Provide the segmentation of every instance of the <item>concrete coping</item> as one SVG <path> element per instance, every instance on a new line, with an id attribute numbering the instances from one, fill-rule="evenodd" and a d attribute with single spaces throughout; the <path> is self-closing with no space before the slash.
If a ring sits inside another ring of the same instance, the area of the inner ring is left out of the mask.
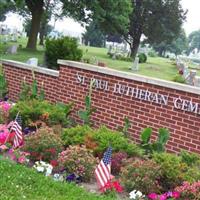
<path id="1" fill-rule="evenodd" d="M 32 71 L 37 72 L 45 74 L 52 76 L 59 77 L 59 71 L 55 70 L 49 69 L 42 67 L 35 66 L 28 64 L 16 61 L 10 60 L 4 60 L 4 59 L 1 61 L 4 66 L 4 64 L 7 65 L 19 68 L 31 70 L 31 71 L 34 70 Z"/>
<path id="2" fill-rule="evenodd" d="M 130 80 L 137 81 L 145 83 L 147 83 L 163 87 L 181 91 L 200 95 L 200 87 L 191 86 L 174 82 L 172 81 L 168 81 L 160 79 L 148 77 L 146 76 L 134 74 L 135 73 L 125 72 L 119 71 L 105 67 L 101 67 L 89 64 L 79 62 L 64 60 L 58 60 L 58 64 L 66 66 L 71 67 L 82 69 L 94 72 L 97 72 L 102 74 L 115 76 L 117 77 L 124 78 Z"/>

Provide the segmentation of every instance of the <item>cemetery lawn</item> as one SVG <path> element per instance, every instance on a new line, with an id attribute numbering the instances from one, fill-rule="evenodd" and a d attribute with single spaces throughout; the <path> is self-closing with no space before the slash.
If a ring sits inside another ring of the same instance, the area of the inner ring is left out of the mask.
<path id="1" fill-rule="evenodd" d="M 142 64 L 139 64 L 139 71 L 137 72 L 132 72 L 128 69 L 132 66 L 132 62 L 123 61 L 117 60 L 112 60 L 107 54 L 107 49 L 105 48 L 101 48 L 84 46 L 80 46 L 80 47 L 83 51 L 83 59 L 90 59 L 90 62 L 93 63 L 95 62 L 95 59 L 101 62 L 104 62 L 107 66 L 107 67 L 115 69 L 120 71 L 131 72 L 131 73 L 143 75 L 156 78 L 167 80 L 173 80 L 177 73 L 177 70 L 174 62 L 166 58 L 156 57 L 150 57 L 148 56 L 147 62 Z M 38 58 L 38 61 L 40 65 L 42 65 L 44 60 L 44 47 L 38 45 L 37 49 L 39 49 L 37 51 L 33 51 L 26 49 L 25 48 L 27 40 L 24 38 L 20 38 L 22 39 L 18 39 L 18 45 L 22 45 L 22 49 L 18 49 L 18 53 L 16 54 L 2 54 L 0 55 L 0 59 L 7 59 L 25 62 L 30 58 L 34 57 Z M 9 42 L 7 46 L 15 44 L 14 42 Z M 200 69 L 198 72 L 199 76 L 200 74 Z"/>
<path id="2" fill-rule="evenodd" d="M 113 200 L 115 199 L 107 196 L 99 196 L 87 192 L 73 184 L 57 182 L 53 180 L 49 177 L 45 177 L 45 176 L 36 172 L 32 169 L 26 167 L 12 162 L 8 160 L 5 160 L 0 157 L 0 178 L 1 176 L 0 185 L 0 199 L 5 200 L 21 200 L 25 199 L 32 200 L 82 200 L 86 199 L 89 200 Z"/>

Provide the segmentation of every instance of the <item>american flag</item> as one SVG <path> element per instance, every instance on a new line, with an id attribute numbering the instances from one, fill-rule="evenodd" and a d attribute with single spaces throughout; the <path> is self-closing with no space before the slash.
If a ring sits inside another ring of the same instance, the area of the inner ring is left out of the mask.
<path id="1" fill-rule="evenodd" d="M 13 148 L 16 148 L 20 146 L 23 140 L 22 126 L 22 122 L 20 114 L 19 116 L 18 114 L 15 120 L 11 129 L 11 131 L 14 131 L 15 133 L 14 139 L 13 142 Z"/>
<path id="2" fill-rule="evenodd" d="M 99 186 L 101 189 L 111 180 L 113 176 L 111 174 L 111 161 L 112 149 L 113 148 L 109 147 L 106 152 L 105 152 L 103 157 L 99 164 L 95 170 L 95 174 L 97 182 L 98 182 Z"/>

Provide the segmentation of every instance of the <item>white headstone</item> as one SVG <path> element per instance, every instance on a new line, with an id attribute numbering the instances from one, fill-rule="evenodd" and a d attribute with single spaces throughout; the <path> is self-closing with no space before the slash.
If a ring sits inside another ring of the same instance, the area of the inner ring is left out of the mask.
<path id="1" fill-rule="evenodd" d="M 38 59 L 36 58 L 30 58 L 26 63 L 34 66 L 38 66 Z"/>
<path id="2" fill-rule="evenodd" d="M 12 54 L 16 54 L 17 52 L 18 45 L 17 47 L 17 45 L 13 45 L 9 47 L 7 51 L 8 53 Z"/>
<path id="3" fill-rule="evenodd" d="M 197 71 L 195 70 L 191 70 L 189 74 L 186 78 L 186 83 L 190 85 L 194 85 L 195 75 L 196 77 Z"/>
<path id="4" fill-rule="evenodd" d="M 139 69 L 139 59 L 140 58 L 136 57 L 131 68 L 131 70 L 136 71 L 140 70 Z"/>
<path id="5" fill-rule="evenodd" d="M 200 87 L 200 76 L 195 76 L 194 81 L 194 86 L 199 87 Z"/>

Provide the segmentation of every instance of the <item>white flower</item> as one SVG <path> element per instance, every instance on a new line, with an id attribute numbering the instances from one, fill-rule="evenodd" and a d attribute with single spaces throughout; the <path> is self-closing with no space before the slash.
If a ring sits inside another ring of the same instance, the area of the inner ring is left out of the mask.
<path id="1" fill-rule="evenodd" d="M 39 166 L 35 168 L 37 169 L 36 170 L 39 172 L 44 172 L 44 167 Z"/>
<path id="2" fill-rule="evenodd" d="M 128 198 L 132 199 L 136 199 L 144 196 L 142 194 L 140 191 L 133 190 L 133 191 L 129 193 L 130 197 Z"/>

